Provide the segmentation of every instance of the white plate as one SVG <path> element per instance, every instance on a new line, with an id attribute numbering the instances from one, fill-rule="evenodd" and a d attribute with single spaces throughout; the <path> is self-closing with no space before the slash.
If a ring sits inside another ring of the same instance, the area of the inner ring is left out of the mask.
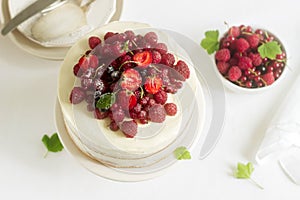
<path id="1" fill-rule="evenodd" d="M 205 128 L 203 133 L 196 133 L 197 136 L 193 142 L 192 149 L 196 147 L 198 148 L 201 142 L 199 139 L 200 135 L 204 136 L 215 131 L 221 132 L 223 126 L 225 114 L 225 93 L 221 82 L 215 75 L 212 68 L 213 64 L 209 58 L 202 49 L 191 40 L 180 34 L 170 31 L 166 32 L 174 38 L 189 54 L 194 64 L 198 78 L 202 85 L 205 95 L 207 112 L 205 118 Z M 57 105 L 56 112 L 56 119 L 58 131 L 63 143 L 70 153 L 86 168 L 97 175 L 110 179 L 121 181 L 139 181 L 153 178 L 162 174 L 171 166 L 175 164 L 177 160 L 171 159 L 165 159 L 161 165 L 163 165 L 160 170 L 150 171 L 145 168 L 139 168 L 139 171 L 131 170 L 133 171 L 121 170 L 117 168 L 108 167 L 92 159 L 78 149 L 70 137 L 66 129 L 59 105 Z M 212 69 L 210 70 L 205 70 L 205 68 Z M 210 82 L 210 85 L 206 84 Z"/>
<path id="2" fill-rule="evenodd" d="M 25 51 L 35 56 L 47 59 L 56 60 L 63 60 L 65 56 L 69 49 L 70 48 L 64 47 L 45 47 L 40 45 L 33 42 L 22 34 L 19 30 L 13 30 L 9 35 L 10 39 L 20 48 Z M 2 0 L 2 12 L 0 12 L 1 17 L 3 20 L 2 24 L 6 24 L 11 18 L 8 9 L 8 0 Z M 116 5 L 116 11 L 113 16 L 112 16 L 110 21 L 115 21 L 119 20 L 122 12 L 123 6 L 123 0 L 117 0 Z"/>

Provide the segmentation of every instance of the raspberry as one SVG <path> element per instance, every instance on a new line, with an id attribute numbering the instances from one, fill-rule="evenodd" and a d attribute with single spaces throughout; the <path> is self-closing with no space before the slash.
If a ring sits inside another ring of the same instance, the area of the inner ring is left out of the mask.
<path id="1" fill-rule="evenodd" d="M 174 67 L 175 70 L 185 78 L 183 79 L 188 79 L 190 76 L 190 71 L 188 65 L 183 61 L 181 60 L 180 59 Z"/>
<path id="2" fill-rule="evenodd" d="M 111 37 L 115 35 L 115 33 L 111 32 L 107 32 L 104 37 L 104 40 L 106 40 Z"/>
<path id="3" fill-rule="evenodd" d="M 168 97 L 166 92 L 162 90 L 159 91 L 155 94 L 153 96 L 154 100 L 159 104 L 163 104 L 162 105 L 166 103 Z"/>
<path id="4" fill-rule="evenodd" d="M 154 50 L 152 52 L 152 63 L 157 64 L 161 62 L 162 57 L 160 53 L 158 51 Z"/>
<path id="5" fill-rule="evenodd" d="M 74 75 L 78 77 L 82 77 L 81 76 L 83 73 L 81 69 L 80 68 L 79 64 L 78 63 L 74 65 L 73 70 Z"/>
<path id="6" fill-rule="evenodd" d="M 122 132 L 123 132 L 126 137 L 131 138 L 135 137 L 135 136 L 137 133 L 137 124 L 135 120 L 130 120 L 132 121 L 125 121 L 122 123 L 120 128 Z"/>
<path id="7" fill-rule="evenodd" d="M 250 46 L 247 40 L 243 38 L 240 38 L 236 40 L 235 43 L 235 47 L 238 51 L 239 52 L 244 52 L 248 49 L 249 49 Z"/>
<path id="8" fill-rule="evenodd" d="M 123 33 L 126 35 L 126 36 L 128 40 L 132 40 L 135 36 L 135 34 L 132 30 L 128 30 Z"/>
<path id="9" fill-rule="evenodd" d="M 230 36 L 232 36 L 236 38 L 237 37 L 240 35 L 240 31 L 239 27 L 233 26 L 229 29 L 228 34 Z"/>
<path id="10" fill-rule="evenodd" d="M 112 112 L 112 119 L 116 122 L 122 122 L 124 120 L 125 116 L 125 114 L 123 110 L 121 109 L 117 109 L 119 110 L 116 110 Z"/>
<path id="11" fill-rule="evenodd" d="M 221 61 L 227 62 L 230 58 L 230 50 L 226 48 L 222 49 L 221 49 L 217 51 L 215 56 L 216 60 Z"/>
<path id="12" fill-rule="evenodd" d="M 167 54 L 162 54 L 161 57 L 161 61 L 160 63 L 170 67 L 175 63 L 175 59 L 174 55 L 170 53 L 165 53 Z"/>
<path id="13" fill-rule="evenodd" d="M 159 53 L 164 54 L 166 54 L 168 50 L 167 46 L 165 45 L 167 44 L 161 43 L 157 43 L 155 46 L 155 51 L 156 49 Z"/>
<path id="14" fill-rule="evenodd" d="M 251 48 L 256 48 L 258 46 L 260 39 L 258 35 L 257 34 L 253 34 L 251 35 L 250 35 L 246 38 Z"/>
<path id="15" fill-rule="evenodd" d="M 132 111 L 133 109 L 133 112 L 137 113 L 141 112 L 142 108 L 142 105 L 139 103 L 138 103 L 134 106 L 136 107 L 133 107 Z"/>
<path id="16" fill-rule="evenodd" d="M 88 41 L 90 48 L 93 49 L 98 45 L 101 44 L 101 39 L 99 37 L 93 36 L 89 38 Z"/>
<path id="17" fill-rule="evenodd" d="M 179 81 L 174 83 L 176 84 L 174 85 L 176 89 L 181 89 L 183 85 L 183 83 Z"/>
<path id="18" fill-rule="evenodd" d="M 152 106 L 157 103 L 156 102 L 154 99 L 150 98 L 147 104 L 150 106 Z"/>
<path id="19" fill-rule="evenodd" d="M 172 103 L 168 103 L 164 105 L 165 110 L 167 115 L 172 116 L 176 115 L 177 111 L 177 107 L 176 104 Z"/>
<path id="20" fill-rule="evenodd" d="M 147 105 L 148 102 L 150 98 L 148 96 L 144 96 L 144 97 L 140 99 L 139 103 L 143 106 Z"/>
<path id="21" fill-rule="evenodd" d="M 245 70 L 249 68 L 252 68 L 253 67 L 252 62 L 252 61 L 249 57 L 243 56 L 245 57 L 241 57 L 239 60 L 238 67 L 239 65 L 240 69 Z"/>
<path id="22" fill-rule="evenodd" d="M 119 109 L 119 105 L 116 103 L 112 104 L 112 106 L 110 108 L 111 111 L 117 111 L 115 110 Z"/>
<path id="23" fill-rule="evenodd" d="M 140 123 L 143 124 L 148 124 L 148 120 L 146 119 L 140 119 Z"/>
<path id="24" fill-rule="evenodd" d="M 104 119 L 108 116 L 108 112 L 102 112 L 98 109 L 95 109 L 94 113 L 94 117 L 97 119 Z"/>
<path id="25" fill-rule="evenodd" d="M 232 66 L 238 65 L 238 59 L 235 57 L 234 57 L 229 60 L 229 64 Z"/>
<path id="26" fill-rule="evenodd" d="M 83 101 L 85 97 L 85 93 L 83 89 L 80 87 L 74 87 L 71 92 L 70 97 L 70 99 L 69 97 L 71 103 L 74 104 L 78 104 Z"/>
<path id="27" fill-rule="evenodd" d="M 220 73 L 224 75 L 225 74 L 226 74 L 229 68 L 229 63 L 222 61 L 220 61 L 217 63 L 217 67 Z"/>
<path id="28" fill-rule="evenodd" d="M 147 112 L 144 110 L 142 110 L 139 114 L 138 112 L 138 117 L 137 115 L 138 119 L 142 120 L 140 119 L 147 119 Z"/>
<path id="29" fill-rule="evenodd" d="M 228 72 L 228 74 L 229 80 L 234 81 L 236 81 L 241 77 L 242 73 L 239 67 L 238 66 L 234 66 L 230 68 Z"/>
<path id="30" fill-rule="evenodd" d="M 163 106 L 159 104 L 156 104 L 152 106 L 149 109 L 149 114 L 148 112 L 149 118 L 152 122 L 158 123 L 162 123 L 165 120 L 166 116 L 165 110 Z"/>
<path id="31" fill-rule="evenodd" d="M 119 127 L 115 121 L 111 121 L 111 122 L 109 126 L 112 131 L 118 131 L 119 129 Z"/>
<path id="32" fill-rule="evenodd" d="M 145 38 L 146 42 L 150 43 L 152 46 L 156 44 L 158 40 L 158 37 L 156 33 L 154 32 L 149 32 L 144 35 L 144 40 Z"/>
<path id="33" fill-rule="evenodd" d="M 258 66 L 261 65 L 262 61 L 262 59 L 260 55 L 261 54 L 255 53 L 257 54 L 251 53 L 250 52 L 249 57 L 252 61 L 252 63 L 254 66 Z"/>
<path id="34" fill-rule="evenodd" d="M 268 72 L 270 73 L 265 74 L 262 76 L 263 80 L 268 84 L 266 85 L 271 85 L 275 80 L 273 72 Z"/>

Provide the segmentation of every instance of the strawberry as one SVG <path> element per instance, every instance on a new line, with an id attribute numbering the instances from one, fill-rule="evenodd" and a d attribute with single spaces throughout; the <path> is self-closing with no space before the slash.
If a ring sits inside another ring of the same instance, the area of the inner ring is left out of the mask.
<path id="1" fill-rule="evenodd" d="M 156 76 L 152 77 L 147 77 L 144 85 L 146 91 L 151 94 L 155 94 L 161 89 L 162 85 L 162 79 Z"/>
<path id="2" fill-rule="evenodd" d="M 133 61 L 135 61 L 135 62 L 139 67 L 144 68 L 148 67 L 152 62 L 152 54 L 148 51 L 145 51 L 137 53 L 133 56 Z"/>
<path id="3" fill-rule="evenodd" d="M 121 91 L 117 93 L 117 103 L 122 109 L 127 110 L 133 109 L 136 106 L 137 102 L 137 98 L 133 92 L 129 91 L 121 90 Z"/>
<path id="4" fill-rule="evenodd" d="M 89 68 L 94 68 L 94 69 L 98 67 L 99 61 L 97 56 L 92 54 L 88 54 L 90 55 L 84 55 L 79 59 L 78 64 L 80 68 L 81 69 L 85 71 Z"/>
<path id="5" fill-rule="evenodd" d="M 142 82 L 142 79 L 138 71 L 130 68 L 130 69 L 125 70 L 122 74 L 120 85 L 123 89 L 128 89 L 126 90 L 134 91 L 139 88 Z"/>
<path id="6" fill-rule="evenodd" d="M 81 69 L 86 70 L 88 68 L 89 62 L 86 56 L 84 55 L 79 59 L 78 64 Z"/>
<path id="7" fill-rule="evenodd" d="M 94 69 L 98 67 L 99 61 L 97 56 L 95 55 L 90 55 L 88 56 L 89 60 L 89 66 L 90 68 L 94 68 Z"/>

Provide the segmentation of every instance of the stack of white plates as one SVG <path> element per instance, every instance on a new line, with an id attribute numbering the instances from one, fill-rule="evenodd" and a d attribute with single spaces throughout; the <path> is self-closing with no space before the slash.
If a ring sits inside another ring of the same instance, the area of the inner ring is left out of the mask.
<path id="1" fill-rule="evenodd" d="M 36 56 L 48 59 L 58 60 L 62 60 L 65 56 L 71 45 L 81 37 L 86 34 L 103 25 L 110 22 L 119 20 L 122 10 L 123 4 L 123 0 L 95 0 L 90 6 L 86 14 L 87 25 L 79 32 L 78 31 L 71 34 L 72 36 L 58 38 L 52 41 L 44 42 L 39 41 L 33 37 L 31 32 L 31 28 L 36 21 L 43 15 L 41 14 L 37 14 L 18 26 L 17 28 L 9 34 L 10 39 L 19 47 L 25 51 Z M 2 26 L 15 16 L 22 10 L 35 1 L 33 0 L 26 0 L 22 1 L 14 0 L 2 0 L 2 8 L 0 13 L 1 21 Z M 89 1 L 87 0 L 83 0 L 82 4 Z"/>

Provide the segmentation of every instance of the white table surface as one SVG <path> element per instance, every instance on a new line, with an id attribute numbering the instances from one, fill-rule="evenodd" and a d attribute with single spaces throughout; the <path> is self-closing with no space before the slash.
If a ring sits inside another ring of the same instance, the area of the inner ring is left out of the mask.
<path id="1" fill-rule="evenodd" d="M 254 156 L 264 135 L 265 130 L 272 116 L 289 86 L 296 76 L 297 69 L 300 65 L 299 42 L 300 25 L 299 4 L 294 0 L 280 1 L 235 1 L 231 0 L 223 1 L 170 0 L 166 1 L 158 0 L 145 1 L 133 0 L 125 0 L 124 11 L 121 19 L 145 22 L 157 27 L 173 30 L 185 34 L 198 43 L 203 39 L 204 30 L 215 29 L 225 30 L 224 20 L 233 25 L 246 24 L 253 24 L 267 28 L 278 35 L 286 45 L 289 61 L 289 67 L 294 69 L 276 89 L 261 94 L 251 95 L 234 94 L 226 90 L 227 104 L 227 117 L 222 137 L 215 149 L 204 161 L 196 158 L 199 152 L 192 151 L 193 160 L 183 161 L 174 166 L 163 176 L 147 181 L 135 183 L 123 183 L 106 180 L 91 173 L 79 165 L 75 159 L 65 151 L 55 154 L 49 154 L 47 158 L 43 158 L 45 149 L 41 141 L 42 136 L 46 133 L 51 134 L 56 131 L 54 121 L 54 109 L 56 97 L 57 77 L 61 61 L 45 60 L 32 56 L 22 51 L 11 42 L 8 37 L 0 37 L 0 159 L 0 199 L 42 199 L 46 200 L 75 199 L 141 199 L 145 200 L 162 199 L 206 199 L 210 200 L 229 199 L 252 199 L 292 200 L 300 198 L 300 187 L 291 182 L 275 161 L 261 166 L 257 166 L 253 176 L 266 188 L 262 191 L 246 180 L 239 180 L 232 177 L 232 171 L 238 161 L 254 161 Z"/>

